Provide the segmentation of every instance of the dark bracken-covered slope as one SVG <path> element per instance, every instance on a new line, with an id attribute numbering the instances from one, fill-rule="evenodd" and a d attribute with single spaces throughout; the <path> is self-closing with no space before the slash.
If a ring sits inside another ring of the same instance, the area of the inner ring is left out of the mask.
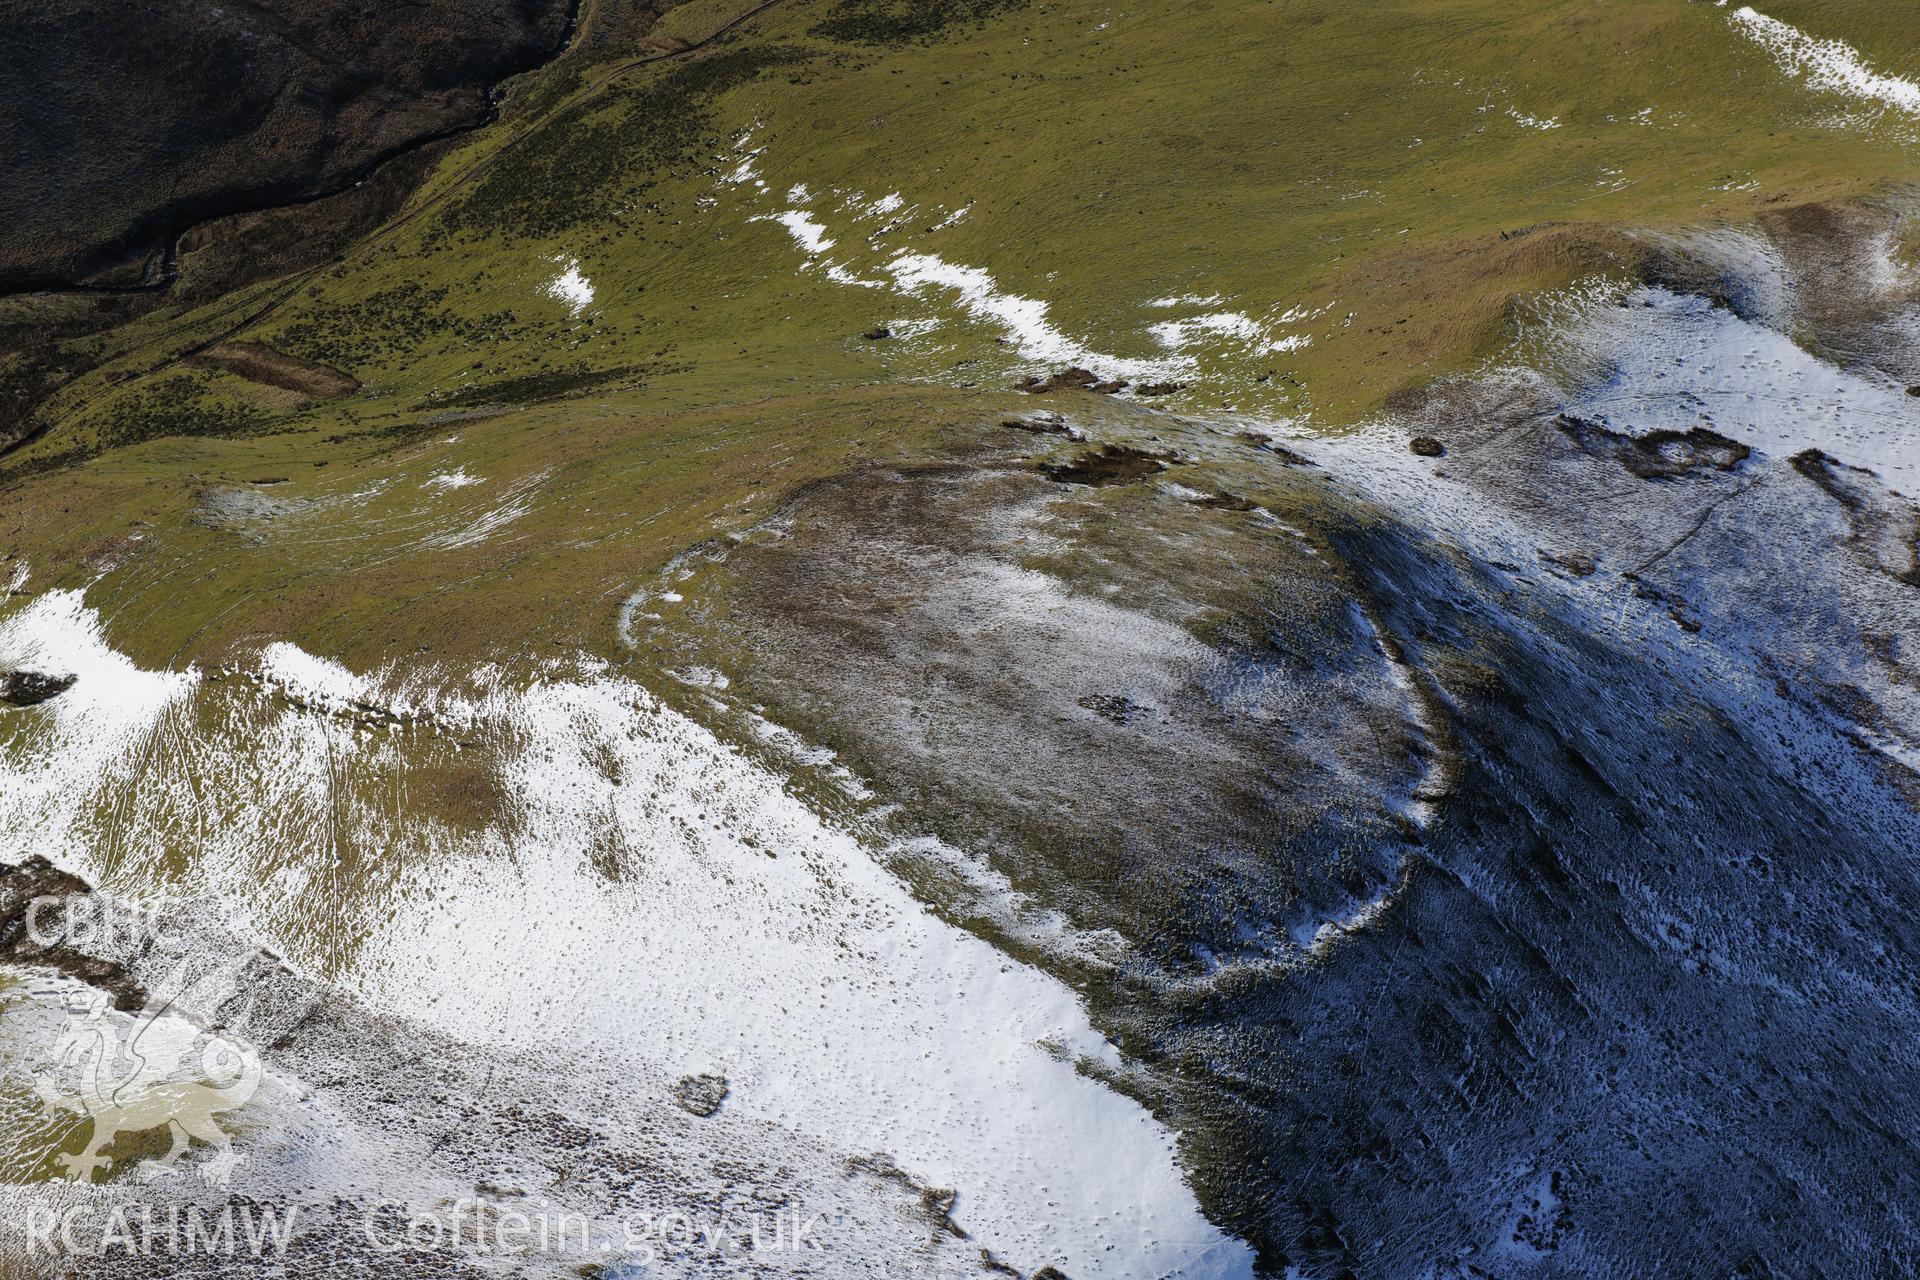
<path id="1" fill-rule="evenodd" d="M 57 5 L 0 0 L 0 138 L 0 219 L 9 230 L 0 246 L 0 288 L 138 284 L 148 278 L 170 235 L 205 218 L 308 196 L 355 180 L 386 154 L 483 118 L 493 84 L 550 57 L 566 38 L 572 0 L 432 0 L 400 6 L 357 0 L 69 0 Z"/>

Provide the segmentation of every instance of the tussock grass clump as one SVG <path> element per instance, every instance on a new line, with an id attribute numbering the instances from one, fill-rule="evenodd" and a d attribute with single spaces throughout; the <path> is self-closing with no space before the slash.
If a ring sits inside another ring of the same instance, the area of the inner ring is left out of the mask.
<path id="1" fill-rule="evenodd" d="M 171 436 L 204 437 L 236 437 L 260 433 L 268 429 L 272 417 L 255 407 L 209 396 L 207 375 L 183 374 L 164 378 L 144 392 L 115 404 L 99 423 L 98 439 L 101 449 L 117 448 Z"/>
<path id="2" fill-rule="evenodd" d="M 452 334 L 469 341 L 515 334 L 521 326 L 512 311 L 493 312 L 470 320 L 445 306 L 449 290 L 407 282 L 378 291 L 361 301 L 318 307 L 286 329 L 276 342 L 289 354 L 318 363 L 347 368 L 376 362 L 412 351 L 431 338 Z"/>

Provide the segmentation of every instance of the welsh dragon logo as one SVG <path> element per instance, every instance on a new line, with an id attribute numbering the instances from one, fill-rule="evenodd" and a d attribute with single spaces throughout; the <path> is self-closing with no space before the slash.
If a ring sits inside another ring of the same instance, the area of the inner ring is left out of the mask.
<path id="1" fill-rule="evenodd" d="M 35 1091 L 49 1108 L 75 1113 L 92 1120 L 91 1136 L 83 1152 L 58 1156 L 69 1178 L 85 1182 L 114 1162 L 105 1152 L 120 1135 L 163 1128 L 170 1130 L 171 1146 L 151 1163 L 153 1173 L 170 1173 L 195 1140 L 214 1148 L 200 1167 L 201 1177 L 223 1187 L 240 1161 L 216 1116 L 242 1107 L 258 1089 L 263 1073 L 260 1057 L 249 1045 L 229 1034 L 207 1031 L 177 1011 L 188 990 L 176 980 L 171 997 L 157 993 L 131 1018 L 110 1012 L 105 995 L 89 989 L 67 998 L 68 1026 L 55 1047 L 53 1067 L 35 1076 Z M 213 977 L 192 985 L 205 987 Z"/>

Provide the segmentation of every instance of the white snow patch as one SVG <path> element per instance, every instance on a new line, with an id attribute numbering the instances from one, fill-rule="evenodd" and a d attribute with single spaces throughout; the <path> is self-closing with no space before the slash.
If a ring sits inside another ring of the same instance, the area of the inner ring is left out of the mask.
<path id="1" fill-rule="evenodd" d="M 51 590 L 0 620 L 0 667 L 77 678 L 68 691 L 34 708 L 8 712 L 0 720 L 0 852 L 11 862 L 36 853 L 82 866 L 109 848 L 116 815 L 97 801 L 100 796 L 130 795 L 141 779 L 149 749 L 174 709 L 200 682 L 199 671 L 146 672 L 107 644 L 99 612 L 87 606 L 79 590 Z"/>
<path id="2" fill-rule="evenodd" d="M 630 682 L 594 674 L 500 696 L 490 710 L 516 748 L 501 761 L 508 793 L 520 797 L 512 859 L 480 858 L 434 877 L 434 898 L 414 895 L 372 949 L 370 992 L 380 1003 L 464 1037 L 539 1050 L 633 1054 L 676 1070 L 722 1069 L 733 1089 L 728 1106 L 852 1153 L 883 1149 L 918 1178 L 960 1189 L 962 1225 L 1003 1258 L 1054 1258 L 1087 1276 L 1246 1276 L 1250 1255 L 1203 1220 L 1179 1172 L 1170 1135 L 1136 1104 L 1075 1071 L 1080 1058 L 1118 1069 L 1119 1053 L 1093 1030 L 1072 991 L 931 915 L 850 836 L 825 824 L 769 774 Z M 612 885 L 590 868 L 591 850 L 608 839 L 640 857 L 633 884 Z"/>
<path id="3" fill-rule="evenodd" d="M 762 125 L 757 121 L 735 137 L 731 153 L 736 159 L 732 168 L 722 176 L 721 181 L 724 185 L 738 186 L 751 184 L 757 187 L 764 187 L 764 181 L 760 179 L 757 169 L 757 161 L 765 148 L 748 146 Z"/>
<path id="4" fill-rule="evenodd" d="M 978 318 L 1007 328 L 1023 358 L 1054 365 L 1083 365 L 1111 376 L 1146 379 L 1175 376 L 1188 370 L 1191 362 L 1113 357 L 1093 351 L 1064 334 L 1049 321 L 1047 302 L 1001 291 L 991 273 L 979 268 L 951 263 L 935 255 L 902 250 L 885 267 L 902 289 L 919 294 L 942 289 L 956 291 L 961 306 Z"/>
<path id="5" fill-rule="evenodd" d="M 1174 350 L 1183 350 L 1196 339 L 1206 335 L 1230 337 L 1250 342 L 1264 342 L 1265 333 L 1256 322 L 1243 314 L 1235 312 L 1223 312 L 1156 324 L 1150 330 L 1163 345 Z"/>
<path id="6" fill-rule="evenodd" d="M 106 643 L 99 613 L 86 605 L 80 590 L 49 590 L 0 623 L 0 668 L 78 677 L 74 686 L 58 698 L 42 705 L 41 713 L 77 721 L 112 709 L 114 719 L 149 719 L 200 680 L 197 671 L 163 674 L 144 672 Z"/>
<path id="7" fill-rule="evenodd" d="M 595 292 L 590 281 L 582 274 L 577 260 L 569 257 L 557 260 L 563 271 L 544 286 L 544 292 L 566 305 L 576 317 L 582 313 L 594 302 Z"/>
<path id="8" fill-rule="evenodd" d="M 783 226 L 806 253 L 812 256 L 817 256 L 833 246 L 834 242 L 827 234 L 826 227 L 804 210 L 792 209 L 768 215 L 757 215 L 750 221 L 767 221 L 776 222 Z"/>
<path id="9" fill-rule="evenodd" d="M 450 471 L 436 473 L 423 483 L 425 487 L 441 491 L 453 490 L 478 484 L 482 482 L 480 477 L 473 476 L 462 468 Z"/>
<path id="10" fill-rule="evenodd" d="M 259 656 L 259 673 L 264 680 L 295 699 L 331 710 L 340 710 L 370 697 L 374 683 L 356 675 L 342 664 L 312 654 L 289 642 L 270 643 Z"/>
<path id="11" fill-rule="evenodd" d="M 835 245 L 824 224 L 803 209 L 789 209 L 770 214 L 754 215 L 749 221 L 778 223 L 786 229 L 809 259 L 808 268 L 816 265 L 813 261 Z M 870 288 L 885 287 L 881 283 L 860 278 L 839 263 L 828 261 L 820 265 L 829 279 L 838 284 Z"/>
<path id="12" fill-rule="evenodd" d="M 1558 117 L 1537 117 L 1520 111 L 1516 108 L 1510 107 L 1505 111 L 1507 115 L 1524 128 L 1546 131 L 1559 128 L 1562 124 Z"/>
<path id="13" fill-rule="evenodd" d="M 1787 75 L 1802 80 L 1816 90 L 1876 102 L 1909 113 L 1920 114 L 1920 83 L 1874 71 L 1854 48 L 1841 40 L 1817 38 L 1744 5 L 1729 17 L 1743 34 L 1763 46 Z"/>
<path id="14" fill-rule="evenodd" d="M 1221 312 L 1154 324 L 1149 330 L 1162 345 L 1172 351 L 1184 351 L 1209 338 L 1233 339 L 1264 353 L 1276 353 L 1300 349 L 1311 344 L 1311 337 L 1302 333 L 1274 339 L 1262 324 L 1239 312 Z"/>
<path id="15" fill-rule="evenodd" d="M 442 550 L 455 549 L 480 543 L 515 522 L 531 508 L 531 496 L 523 494 L 512 498 L 495 508 L 485 512 L 461 528 L 425 539 L 424 545 Z"/>
<path id="16" fill-rule="evenodd" d="M 936 866 L 965 886 L 966 906 L 986 916 L 1025 945 L 1067 959 L 1083 967 L 1110 970 L 1124 962 L 1130 948 L 1123 937 L 1112 929 L 1085 930 L 1074 924 L 1062 911 L 1041 905 L 1015 887 L 1007 876 L 991 867 L 987 860 L 928 835 L 901 840 L 890 849 L 895 858 L 920 861 Z"/>
<path id="17" fill-rule="evenodd" d="M 495 505 L 482 511 L 462 527 L 437 533 L 422 540 L 422 546 L 438 549 L 454 549 L 479 543 L 508 527 L 532 510 L 535 493 L 546 478 L 546 472 L 541 472 L 514 482 Z"/>
<path id="18" fill-rule="evenodd" d="M 912 318 L 906 319 L 889 320 L 887 328 L 895 339 L 911 339 L 937 330 L 941 327 L 938 320 L 930 318 Z"/>
<path id="19" fill-rule="evenodd" d="M 973 206 L 971 201 L 969 202 L 934 224 L 929 230 L 938 231 L 952 226 L 967 218 Z"/>
<path id="20" fill-rule="evenodd" d="M 1777 331 L 1735 316 L 1703 299 L 1645 287 L 1629 295 L 1629 307 L 1596 306 L 1574 338 L 1574 347 L 1615 371 L 1608 383 L 1571 401 L 1569 408 L 1635 434 L 1706 426 L 1775 457 L 1789 457 L 1808 448 L 1819 449 L 1846 463 L 1876 471 L 1891 487 L 1920 494 L 1920 450 L 1916 450 L 1916 401 L 1892 381 L 1870 379 L 1820 360 Z"/>
<path id="21" fill-rule="evenodd" d="M 1162 357 L 1118 356 L 1100 352 L 1064 332 L 1051 320 L 1049 302 L 1003 290 L 990 271 L 923 252 L 889 246 L 887 242 L 901 225 L 897 220 L 857 237 L 851 248 L 856 257 L 826 258 L 837 242 L 824 221 L 809 208 L 792 207 L 751 214 L 748 220 L 781 224 L 807 258 L 801 270 L 818 270 L 835 283 L 866 288 L 893 288 L 921 298 L 949 294 L 973 318 L 1005 328 L 1022 360 L 1036 365 L 1081 365 L 1107 378 L 1144 382 L 1188 377 L 1196 371 L 1196 360 L 1186 349 L 1206 337 L 1231 339 L 1258 355 L 1297 350 L 1311 344 L 1310 335 L 1273 336 L 1266 325 L 1237 312 L 1225 311 L 1153 325 L 1151 333 L 1170 354 Z M 816 210 L 828 199 L 855 219 L 872 222 L 912 209 L 897 191 L 870 200 L 861 193 L 815 192 L 804 182 L 787 190 L 790 204 L 810 201 Z M 1189 294 L 1155 299 L 1155 307 L 1218 306 L 1220 297 Z M 953 225 L 971 211 L 970 203 L 925 229 L 935 231 Z M 931 320 L 912 331 L 890 325 L 902 337 L 936 327 Z M 1313 314 L 1294 307 L 1277 324 Z"/>
<path id="22" fill-rule="evenodd" d="M 830 280 L 840 284 L 866 288 L 885 288 L 884 283 L 866 280 L 856 276 L 838 264 L 828 263 L 825 267 L 825 273 Z"/>
<path id="23" fill-rule="evenodd" d="M 1076 1068 L 1126 1069 L 1070 988 L 933 915 L 849 832 L 822 819 L 770 772 L 605 665 L 585 659 L 552 663 L 525 685 L 481 667 L 448 686 L 471 692 L 470 722 L 456 738 L 359 732 L 238 679 L 203 686 L 192 673 L 145 672 L 107 647 L 78 593 L 50 593 L 0 622 L 0 661 L 79 672 L 80 684 L 43 708 L 0 718 L 0 858 L 69 853 L 76 869 L 137 882 L 186 857 L 173 879 L 300 968 L 328 976 L 371 1006 L 523 1060 L 552 1062 L 554 1091 L 567 1091 L 577 1061 L 638 1081 L 716 1069 L 729 1079 L 728 1111 L 767 1136 L 723 1155 L 747 1167 L 797 1149 L 819 1149 L 831 1169 L 879 1150 L 923 1183 L 958 1189 L 957 1218 L 977 1245 L 1030 1271 L 1051 1263 L 1078 1277 L 1250 1277 L 1251 1251 L 1206 1221 L 1182 1175 L 1172 1134 L 1137 1103 Z M 320 704 L 396 705 L 400 679 L 360 673 L 279 642 L 258 659 L 271 689 Z M 408 801 L 454 749 L 483 751 L 506 810 L 477 828 L 443 822 Z M 661 1134 L 623 1132 L 611 1141 L 658 1145 Z M 435 708 L 453 696 L 411 689 Z"/>

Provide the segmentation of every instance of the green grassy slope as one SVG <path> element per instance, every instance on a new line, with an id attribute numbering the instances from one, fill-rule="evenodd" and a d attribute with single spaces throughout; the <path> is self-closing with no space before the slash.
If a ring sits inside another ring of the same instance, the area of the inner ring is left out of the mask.
<path id="1" fill-rule="evenodd" d="M 1016 378 L 1076 359 L 1186 386 L 1160 404 L 1288 415 L 1334 431 L 1401 390 L 1488 359 L 1508 341 L 1515 299 L 1595 273 L 1626 272 L 1640 250 L 1622 229 L 1745 215 L 1788 200 L 1884 191 L 1907 171 L 1914 117 L 1809 87 L 1715 6 L 1650 0 L 1534 4 L 1426 0 L 1371 6 L 1237 0 L 1162 8 L 962 0 L 929 8 L 856 0 L 760 6 L 704 0 L 677 10 L 649 43 L 574 56 L 517 85 L 506 120 L 453 149 L 404 215 L 328 267 L 81 339 L 102 363 L 52 402 L 53 429 L 0 464 L 10 483 L 8 545 L 36 566 L 36 586 L 90 575 L 109 544 L 133 558 L 207 566 L 205 581 L 146 608 L 152 655 L 185 658 L 269 629 L 369 659 L 457 617 L 483 617 L 454 643 L 478 651 L 548 635 L 605 646 L 605 622 L 566 616 L 776 491 L 868 456 L 937 447 L 940 431 L 994 418 Z M 208 490 L 258 478 L 277 502 L 330 504 L 364 490 L 346 540 L 233 530 L 205 517 Z M 254 341 L 346 371 L 364 385 L 350 397 L 311 401 L 182 358 L 215 339 Z M 488 484 L 445 494 L 443 504 L 536 494 L 500 534 L 433 555 L 413 545 L 441 516 L 416 510 L 427 472 L 465 467 Z M 1913 34 L 1881 8 L 1780 9 L 1819 36 L 1843 36 L 1890 74 L 1914 65 Z M 526 615 L 491 616 L 477 602 L 536 571 L 542 584 Z M 571 270 L 591 286 L 591 302 L 571 303 L 557 284 Z M 596 559 L 602 537 L 624 547 L 620 576 Z M 972 301 L 928 276 L 978 284 Z M 801 236 L 832 241 L 810 257 Z"/>

